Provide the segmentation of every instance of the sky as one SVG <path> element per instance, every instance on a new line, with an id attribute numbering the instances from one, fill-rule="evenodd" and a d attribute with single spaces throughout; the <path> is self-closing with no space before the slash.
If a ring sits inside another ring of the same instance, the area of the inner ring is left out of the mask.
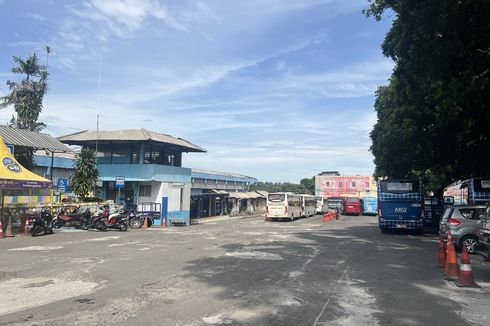
<path id="1" fill-rule="evenodd" d="M 368 5 L 367 0 L 114 0 L 0 0 L 0 97 L 8 93 L 7 80 L 18 81 L 19 77 L 11 74 L 12 56 L 26 57 L 35 52 L 43 65 L 46 61 L 45 46 L 49 45 L 51 52 L 48 59 L 49 86 L 40 120 L 47 124 L 46 133 L 59 136 L 85 130 L 96 130 L 97 114 L 100 114 L 100 130 L 134 129 L 143 128 L 186 139 L 206 149 L 207 153 L 185 153 L 182 166 L 245 174 L 268 182 L 295 182 L 327 170 L 337 170 L 344 175 L 371 175 L 374 170 L 369 133 L 377 119 L 373 106 L 377 87 L 386 84 L 394 64 L 382 55 L 380 46 L 392 22 L 389 17 L 378 22 L 361 14 Z M 13 107 L 0 110 L 0 123 L 7 124 L 13 113 Z"/>

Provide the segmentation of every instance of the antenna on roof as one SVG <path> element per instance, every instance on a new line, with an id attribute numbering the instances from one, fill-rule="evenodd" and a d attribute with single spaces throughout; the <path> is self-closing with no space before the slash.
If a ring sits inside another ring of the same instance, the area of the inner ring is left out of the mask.
<path id="1" fill-rule="evenodd" d="M 99 127 L 100 99 L 101 91 L 100 93 L 101 87 L 101 67 L 102 61 L 101 54 L 99 54 L 99 70 L 98 87 L 97 106 L 97 116 L 96 135 L 95 150 L 95 154 L 97 157 L 98 149 L 99 129 Z"/>

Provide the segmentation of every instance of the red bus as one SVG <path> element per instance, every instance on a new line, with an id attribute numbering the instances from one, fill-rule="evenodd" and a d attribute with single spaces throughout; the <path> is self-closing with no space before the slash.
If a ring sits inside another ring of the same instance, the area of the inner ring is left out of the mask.
<path id="1" fill-rule="evenodd" d="M 347 215 L 355 215 L 359 216 L 361 212 L 361 205 L 360 198 L 354 197 L 349 197 L 344 199 L 344 211 L 343 213 Z"/>

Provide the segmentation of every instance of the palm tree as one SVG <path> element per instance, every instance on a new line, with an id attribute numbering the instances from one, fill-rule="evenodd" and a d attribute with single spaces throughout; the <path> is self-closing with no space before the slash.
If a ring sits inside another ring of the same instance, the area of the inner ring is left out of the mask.
<path id="1" fill-rule="evenodd" d="M 17 65 L 10 70 L 15 74 L 24 74 L 26 77 L 19 83 L 8 80 L 7 84 L 12 93 L 0 98 L 0 109 L 8 106 L 13 105 L 14 109 L 17 114 L 16 120 L 16 126 L 21 129 L 26 129 L 34 131 L 40 131 L 45 125 L 37 121 L 43 108 L 42 103 L 44 96 L 47 91 L 47 82 L 48 74 L 46 66 L 40 65 L 37 58 L 35 53 L 24 60 L 14 55 L 13 60 Z M 47 57 L 51 50 L 46 46 Z"/>

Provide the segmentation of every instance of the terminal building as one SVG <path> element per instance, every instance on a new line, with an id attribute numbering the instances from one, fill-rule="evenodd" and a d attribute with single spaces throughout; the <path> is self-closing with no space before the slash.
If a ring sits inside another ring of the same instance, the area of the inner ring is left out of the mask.
<path id="1" fill-rule="evenodd" d="M 191 169 L 182 167 L 182 155 L 189 152 L 204 153 L 206 150 L 186 140 L 143 129 L 132 130 L 102 131 L 85 131 L 60 137 L 60 141 L 67 144 L 88 147 L 97 151 L 98 168 L 101 182 L 100 194 L 103 199 L 113 199 L 126 204 L 151 203 L 155 204 L 153 211 L 161 210 L 162 216 L 168 224 L 174 219 L 182 220 L 189 224 L 190 211 L 191 179 Z M 123 189 L 117 187 L 116 179 L 123 180 Z"/>

